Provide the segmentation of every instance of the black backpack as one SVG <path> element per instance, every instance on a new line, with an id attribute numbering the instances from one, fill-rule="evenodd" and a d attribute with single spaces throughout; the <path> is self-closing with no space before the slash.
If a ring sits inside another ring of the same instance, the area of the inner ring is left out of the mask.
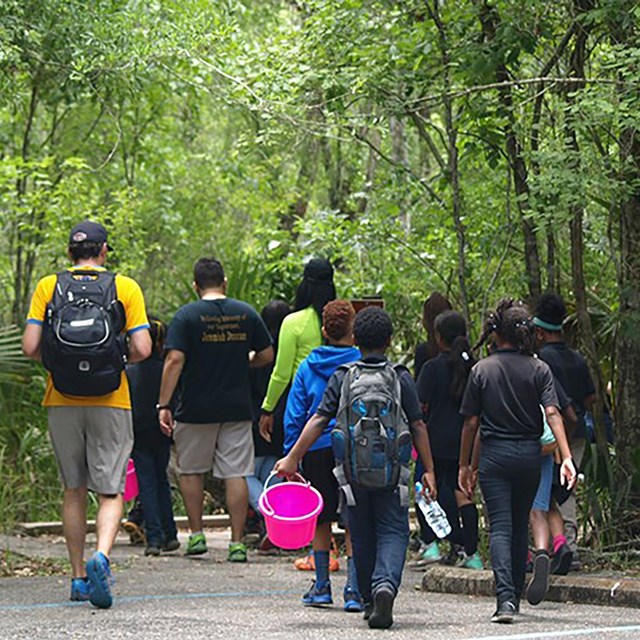
<path id="1" fill-rule="evenodd" d="M 83 270 L 79 271 L 65 271 L 58 274 L 53 296 L 46 309 L 43 331 L 42 348 L 42 363 L 51 374 L 54 387 L 61 393 L 76 396 L 101 396 L 115 391 L 121 385 L 121 374 L 125 367 L 126 357 L 124 338 L 121 334 L 125 324 L 124 306 L 117 298 L 114 273 L 100 270 Z"/>

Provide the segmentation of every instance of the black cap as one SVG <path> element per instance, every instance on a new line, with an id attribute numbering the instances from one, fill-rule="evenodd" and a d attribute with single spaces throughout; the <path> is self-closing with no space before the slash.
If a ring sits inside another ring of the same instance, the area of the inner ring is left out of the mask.
<path id="1" fill-rule="evenodd" d="M 69 238 L 69 244 L 88 242 L 100 244 L 108 243 L 107 232 L 102 224 L 87 220 L 85 220 L 75 225 L 71 230 Z M 107 246 L 108 250 L 113 250 L 108 244 Z"/>
<path id="2" fill-rule="evenodd" d="M 332 282 L 333 278 L 333 269 L 329 261 L 323 258 L 313 258 L 307 262 L 304 268 L 303 278 L 312 282 Z"/>

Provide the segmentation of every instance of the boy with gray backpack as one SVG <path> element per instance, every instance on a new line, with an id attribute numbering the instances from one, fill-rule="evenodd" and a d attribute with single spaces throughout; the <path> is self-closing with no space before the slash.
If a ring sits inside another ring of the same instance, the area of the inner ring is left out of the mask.
<path id="1" fill-rule="evenodd" d="M 393 606 L 401 581 L 409 538 L 408 508 L 409 500 L 409 468 L 412 440 L 426 471 L 422 480 L 432 496 L 436 495 L 436 485 L 428 436 L 413 380 L 405 368 L 389 362 L 385 356 L 393 331 L 391 319 L 385 311 L 376 307 L 368 307 L 357 314 L 354 324 L 355 341 L 362 354 L 361 361 L 338 368 L 330 379 L 321 402 L 288 455 L 276 463 L 275 469 L 280 475 L 291 476 L 297 471 L 300 460 L 322 433 L 332 418 L 336 417 L 336 426 L 332 433 L 332 442 L 336 466 L 335 473 L 347 507 L 359 588 L 365 607 L 364 617 L 370 628 L 389 628 L 393 623 Z"/>

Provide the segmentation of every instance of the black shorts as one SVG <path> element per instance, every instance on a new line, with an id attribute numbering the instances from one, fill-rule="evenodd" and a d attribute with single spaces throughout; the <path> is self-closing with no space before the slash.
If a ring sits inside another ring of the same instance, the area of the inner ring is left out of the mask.
<path id="1" fill-rule="evenodd" d="M 332 449 L 329 447 L 309 452 L 302 459 L 302 475 L 319 491 L 322 496 L 324 504 L 323 510 L 318 517 L 318 524 L 338 521 L 339 491 L 339 485 L 333 473 L 335 463 Z"/>

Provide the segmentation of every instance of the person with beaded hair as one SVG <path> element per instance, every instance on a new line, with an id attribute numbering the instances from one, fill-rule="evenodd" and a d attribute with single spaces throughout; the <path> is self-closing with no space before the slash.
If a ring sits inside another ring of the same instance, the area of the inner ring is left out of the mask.
<path id="1" fill-rule="evenodd" d="M 547 364 L 533 356 L 535 341 L 533 322 L 527 307 L 510 299 L 503 299 L 487 319 L 479 345 L 492 336 L 495 347 L 490 355 L 477 363 L 472 369 L 462 401 L 460 412 L 464 417 L 459 464 L 459 485 L 469 498 L 473 495 L 475 475 L 470 463 L 472 448 L 478 428 L 481 440 L 479 479 L 489 516 L 490 528 L 490 554 L 496 585 L 497 608 L 491 622 L 510 623 L 518 612 L 524 586 L 528 544 L 528 517 L 539 484 L 541 469 L 541 438 L 543 431 L 543 412 L 557 441 L 562 461 L 560 470 L 561 482 L 573 487 L 576 475 L 560 412 L 553 376 Z"/>

